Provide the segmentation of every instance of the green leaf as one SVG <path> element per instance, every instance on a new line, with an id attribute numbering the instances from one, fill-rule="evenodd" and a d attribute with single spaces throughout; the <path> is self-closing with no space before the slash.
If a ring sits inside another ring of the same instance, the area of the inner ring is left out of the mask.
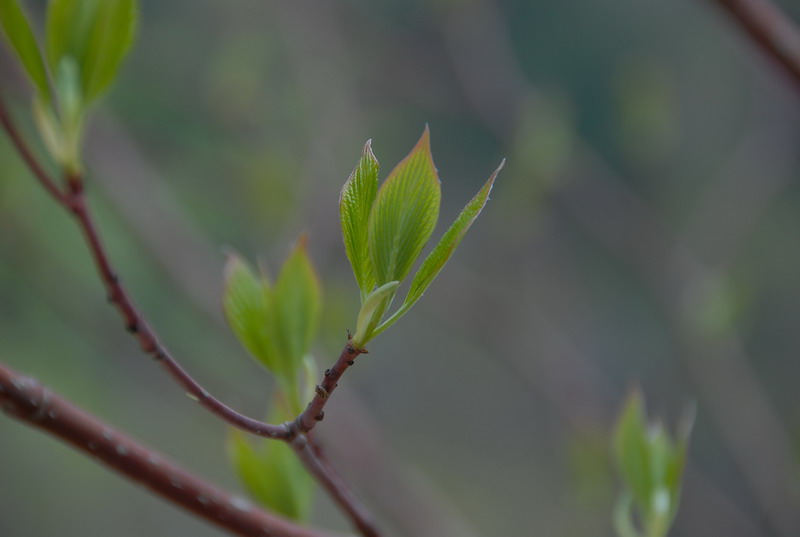
<path id="1" fill-rule="evenodd" d="M 365 145 L 360 160 L 343 187 L 340 196 L 339 204 L 341 225 L 346 252 L 361 292 L 362 303 L 374 287 L 375 281 L 369 257 L 368 242 L 368 222 L 370 213 L 378 188 L 378 162 L 371 149 L 371 139 Z"/>
<path id="2" fill-rule="evenodd" d="M 85 102 L 89 103 L 102 93 L 113 80 L 121 62 L 129 49 L 134 37 L 137 23 L 137 7 L 136 0 L 50 0 L 47 16 L 47 59 L 54 70 L 64 56 L 73 56 L 80 67 L 82 90 Z"/>
<path id="3" fill-rule="evenodd" d="M 61 163 L 67 160 L 66 156 L 67 152 L 65 137 L 62 127 L 51 106 L 50 102 L 45 100 L 41 96 L 37 96 L 33 99 L 32 108 L 34 122 L 46 148 L 55 161 Z"/>
<path id="4" fill-rule="evenodd" d="M 685 411 L 679 424 L 675 445 L 672 457 L 666 470 L 666 486 L 669 491 L 671 497 L 672 517 L 676 514 L 680 499 L 682 484 L 682 480 L 687 458 L 689 440 L 694 423 L 696 410 L 693 404 Z"/>
<path id="5" fill-rule="evenodd" d="M 401 308 L 394 314 L 378 329 L 378 334 L 386 329 L 408 311 L 421 297 L 442 269 L 458 246 L 472 224 L 480 213 L 487 201 L 495 180 L 505 161 L 503 161 L 490 177 L 481 189 L 465 207 L 437 245 L 427 257 L 414 277 L 407 295 Z"/>
<path id="6" fill-rule="evenodd" d="M 296 387 L 297 374 L 303 366 L 303 360 L 310 349 L 317 331 L 321 309 L 321 289 L 318 277 L 307 252 L 307 236 L 301 236 L 282 268 L 271 294 L 271 307 L 275 317 L 274 334 L 276 350 L 282 363 L 282 367 L 287 376 L 287 381 Z"/>
<path id="7" fill-rule="evenodd" d="M 633 499 L 629 493 L 624 493 L 616 500 L 613 516 L 614 527 L 619 537 L 640 537 L 640 533 L 636 529 L 633 522 Z"/>
<path id="8" fill-rule="evenodd" d="M 429 130 L 427 126 L 416 146 L 394 169 L 378 191 L 368 222 L 368 240 L 371 262 L 376 282 L 379 286 L 392 281 L 402 281 L 408 273 L 434 229 L 438 216 L 441 193 L 440 184 L 431 155 Z"/>
<path id="9" fill-rule="evenodd" d="M 648 509 L 653 488 L 651 477 L 651 470 L 648 450 L 645 411 L 643 399 L 639 390 L 634 390 L 630 395 L 624 408 L 617 426 L 615 434 L 615 450 L 618 465 L 625 481 L 637 503 L 644 509 Z"/>
<path id="10" fill-rule="evenodd" d="M 354 347 L 361 349 L 375 336 L 375 329 L 378 325 L 384 313 L 389 306 L 400 283 L 399 281 L 393 281 L 385 284 L 378 288 L 369 295 L 362 305 L 358 317 L 356 334 L 352 337 Z"/>
<path id="11" fill-rule="evenodd" d="M 25 70 L 41 96 L 46 100 L 50 100 L 50 92 L 44 63 L 34 35 L 23 10 L 16 0 L 0 0 L 0 23 L 9 42 Z"/>
<path id="12" fill-rule="evenodd" d="M 267 439 L 257 439 L 254 446 L 241 431 L 232 429 L 229 440 L 229 454 L 236 473 L 254 499 L 268 508 L 294 520 L 308 521 L 313 501 L 314 483 L 290 448 L 283 442 Z M 268 420 L 277 424 L 293 417 L 281 411 L 277 400 Z"/>
<path id="13" fill-rule="evenodd" d="M 114 79 L 121 63 L 128 51 L 134 39 L 138 17 L 136 0 L 102 0 L 89 42 L 85 63 L 83 79 L 87 103 L 91 101 L 104 91 Z"/>
<path id="14" fill-rule="evenodd" d="M 268 369 L 274 373 L 281 369 L 269 338 L 270 313 L 266 297 L 269 287 L 267 282 L 255 276 L 248 265 L 238 255 L 230 254 L 225 267 L 223 305 L 225 315 L 229 325 L 245 348 Z"/>

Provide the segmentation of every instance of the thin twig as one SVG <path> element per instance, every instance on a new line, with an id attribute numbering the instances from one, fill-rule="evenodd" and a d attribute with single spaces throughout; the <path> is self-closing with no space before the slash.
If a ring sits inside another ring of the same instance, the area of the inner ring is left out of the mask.
<path id="1" fill-rule="evenodd" d="M 317 447 L 307 435 L 298 435 L 289 444 L 303 463 L 305 467 L 328 492 L 332 498 L 354 523 L 363 537 L 380 537 L 380 533 L 376 527 L 371 515 L 363 506 L 350 490 L 346 483 L 339 477 L 327 460 L 321 457 Z"/>
<path id="2" fill-rule="evenodd" d="M 800 89 L 800 32 L 795 24 L 778 7 L 768 0 L 715 0 L 718 4 L 730 14 L 749 35 L 754 42 L 766 53 L 779 63 L 793 79 L 796 84 L 797 89 Z"/>
<path id="3" fill-rule="evenodd" d="M 186 372 L 159 339 L 121 284 L 98 233 L 85 199 L 82 177 L 77 172 L 66 175 L 67 191 L 62 192 L 40 165 L 20 134 L 0 98 L 0 117 L 2 124 L 33 173 L 59 204 L 74 215 L 84 236 L 110 301 L 122 316 L 126 329 L 136 337 L 142 350 L 153 357 L 186 392 L 189 396 L 211 412 L 233 426 L 259 436 L 291 442 L 293 447 L 307 442 L 304 437 L 324 416 L 323 410 L 340 377 L 362 350 L 356 350 L 348 341 L 335 365 L 326 374 L 314 398 L 303 413 L 293 421 L 278 425 L 255 420 L 232 409 L 214 397 Z M 367 510 L 328 465 L 322 464 L 312 450 L 302 453 L 296 449 L 298 455 L 310 473 L 315 476 L 365 537 L 380 537 Z"/>
<path id="4" fill-rule="evenodd" d="M 233 410 L 211 395 L 184 370 L 160 341 L 135 306 L 120 282 L 116 272 L 112 267 L 86 204 L 81 177 L 74 174 L 67 177 L 68 191 L 63 192 L 42 167 L 24 140 L 0 98 L 0 121 L 25 162 L 42 185 L 62 207 L 74 215 L 88 244 L 93 259 L 108 294 L 109 301 L 114 304 L 122 316 L 127 330 L 135 335 L 143 351 L 155 358 L 186 391 L 190 396 L 210 411 L 232 425 L 256 435 L 277 438 L 289 438 L 289 432 L 285 426 L 265 423 L 248 417 Z"/>
<path id="5" fill-rule="evenodd" d="M 330 533 L 301 526 L 259 509 L 243 498 L 233 495 L 187 472 L 156 452 L 134 441 L 58 396 L 33 378 L 17 373 L 0 363 L 0 409 L 9 416 L 57 437 L 109 468 L 144 485 L 154 493 L 182 508 L 234 534 L 249 537 L 333 537 Z"/>
<path id="6" fill-rule="evenodd" d="M 357 349 L 353 344 L 349 336 L 348 341 L 333 367 L 325 371 L 322 383 L 316 387 L 315 396 L 304 411 L 294 420 L 293 427 L 302 432 L 310 432 L 316 424 L 324 418 L 324 408 L 329 398 L 338 385 L 338 381 L 347 369 L 354 364 L 354 360 L 361 354 L 366 353 L 366 349 Z"/>

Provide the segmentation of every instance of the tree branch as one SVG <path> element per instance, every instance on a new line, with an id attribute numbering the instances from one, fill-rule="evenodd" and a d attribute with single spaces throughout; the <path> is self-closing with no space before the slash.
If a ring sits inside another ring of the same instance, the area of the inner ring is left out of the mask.
<path id="1" fill-rule="evenodd" d="M 317 386 L 316 395 L 305 410 L 294 421 L 276 425 L 253 419 L 232 409 L 214 397 L 186 372 L 163 344 L 137 308 L 124 288 L 101 240 L 85 199 L 83 177 L 77 173 L 67 173 L 67 191 L 62 191 L 43 169 L 17 129 L 0 98 L 0 121 L 28 166 L 43 186 L 62 207 L 74 215 L 84 236 L 109 300 L 122 316 L 126 329 L 136 337 L 142 350 L 153 357 L 186 392 L 190 397 L 211 412 L 233 426 L 256 435 L 289 442 L 306 468 L 321 484 L 365 537 L 380 537 L 368 512 L 328 464 L 324 464 L 318 460 L 314 451 L 301 448 L 309 441 L 304 437 L 324 416 L 323 410 L 339 379 L 357 356 L 365 351 L 355 349 L 348 341 L 334 367 L 327 371 L 321 385 Z"/>
<path id="2" fill-rule="evenodd" d="M 367 353 L 366 349 L 358 349 L 352 345 L 352 339 L 348 336 L 348 341 L 333 367 L 325 371 L 322 383 L 316 387 L 314 397 L 307 407 L 296 419 L 291 426 L 291 429 L 306 433 L 311 431 L 316 424 L 324 418 L 324 408 L 329 398 L 338 385 L 338 381 L 348 368 L 354 364 L 354 360 L 361 354 Z"/>
<path id="3" fill-rule="evenodd" d="M 716 0 L 716 2 L 732 16 L 762 50 L 780 64 L 795 82 L 798 90 L 800 88 L 800 32 L 795 24 L 778 7 L 768 0 Z"/>
<path id="4" fill-rule="evenodd" d="M 235 496 L 204 481 L 179 467 L 159 454 L 125 436 L 57 395 L 34 379 L 17 373 L 0 363 L 0 409 L 9 416 L 57 437 L 109 468 L 144 485 L 154 493 L 182 508 L 234 534 L 247 537 L 334 537 L 331 533 L 303 527 L 257 508 L 241 497 Z"/>
<path id="5" fill-rule="evenodd" d="M 187 373 L 161 342 L 138 310 L 121 284 L 118 275 L 112 266 L 87 206 L 83 190 L 83 183 L 80 176 L 73 174 L 67 177 L 68 192 L 62 191 L 43 169 L 14 124 L 2 100 L 0 100 L 0 122 L 28 166 L 39 181 L 60 206 L 74 215 L 84 236 L 111 303 L 115 305 L 123 318 L 127 330 L 135 335 L 143 351 L 153 357 L 194 400 L 233 426 L 259 436 L 288 439 L 290 433 L 286 426 L 265 423 L 239 413 L 215 398 Z"/>
<path id="6" fill-rule="evenodd" d="M 352 521 L 363 537 L 381 537 L 380 533 L 376 527 L 371 515 L 354 495 L 347 485 L 339 476 L 327 460 L 320 455 L 319 448 L 310 436 L 302 434 L 291 440 L 290 445 L 306 468 L 325 489 L 336 503 Z"/>

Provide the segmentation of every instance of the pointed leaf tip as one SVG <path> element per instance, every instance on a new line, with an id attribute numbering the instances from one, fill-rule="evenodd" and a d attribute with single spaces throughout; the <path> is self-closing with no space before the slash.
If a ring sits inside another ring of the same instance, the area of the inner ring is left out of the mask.
<path id="1" fill-rule="evenodd" d="M 486 204 L 497 176 L 506 161 L 502 161 L 498 167 L 491 175 L 481 189 L 465 207 L 428 256 L 414 277 L 408 294 L 401 309 L 398 313 L 403 314 L 420 298 L 448 261 Z"/>
<path id="2" fill-rule="evenodd" d="M 365 143 L 359 161 L 341 190 L 339 202 L 341 227 L 346 254 L 351 264 L 353 272 L 360 289 L 362 302 L 373 288 L 375 284 L 374 276 L 370 262 L 368 248 L 368 220 L 378 189 L 378 176 L 379 164 L 371 149 L 371 139 Z"/>
<path id="3" fill-rule="evenodd" d="M 313 343 L 317 330 L 321 310 L 322 294 L 320 281 L 307 250 L 307 234 L 299 237 L 279 273 L 268 299 L 273 316 L 272 323 L 274 345 L 286 379 L 294 383 L 298 372 L 302 367 L 302 361 Z"/>
<path id="4" fill-rule="evenodd" d="M 47 101 L 51 97 L 44 62 L 36 40 L 24 11 L 16 0 L 0 0 L 0 26 L 3 30 L 9 43 L 30 79 L 34 84 L 39 94 Z"/>
<path id="5" fill-rule="evenodd" d="M 267 284 L 256 276 L 246 262 L 236 252 L 229 252 L 224 271 L 223 309 L 227 321 L 232 330 L 245 348 L 260 362 L 270 370 L 274 372 L 277 365 L 267 332 L 270 315 L 265 297 L 267 290 Z"/>
<path id="6" fill-rule="evenodd" d="M 426 129 L 412 150 L 394 169 L 378 191 L 369 219 L 368 239 L 370 259 L 377 286 L 391 281 L 403 281 L 432 233 L 438 218 L 441 193 L 440 183 L 430 151 L 429 133 Z"/>

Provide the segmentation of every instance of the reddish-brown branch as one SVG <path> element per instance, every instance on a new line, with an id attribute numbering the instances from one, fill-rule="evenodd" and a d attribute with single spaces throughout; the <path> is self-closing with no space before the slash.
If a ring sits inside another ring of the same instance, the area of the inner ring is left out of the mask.
<path id="1" fill-rule="evenodd" d="M 333 500 L 353 522 L 356 528 L 363 537 L 380 537 L 380 533 L 376 527 L 371 515 L 350 490 L 346 483 L 339 477 L 327 460 L 321 457 L 308 435 L 299 435 L 291 441 L 290 445 L 311 475 L 326 489 Z"/>
<path id="2" fill-rule="evenodd" d="M 338 385 L 338 381 L 347 369 L 354 364 L 354 361 L 358 356 L 367 351 L 358 349 L 352 345 L 352 341 L 348 336 L 348 341 L 333 367 L 325 371 L 322 383 L 316 387 L 316 394 L 305 410 L 297 417 L 293 424 L 293 429 L 295 428 L 302 432 L 307 432 L 311 431 L 318 421 L 322 420 L 324 416 L 324 408 L 328 400 Z"/>
<path id="3" fill-rule="evenodd" d="M 233 495 L 192 475 L 157 453 L 127 437 L 61 398 L 32 378 L 20 375 L 0 363 L 0 407 L 7 415 L 54 435 L 100 463 L 121 474 L 144 485 L 154 493 L 184 509 L 234 534 L 249 537 L 333 537 L 330 533 L 303 527 L 257 508 L 242 498 Z"/>
<path id="4" fill-rule="evenodd" d="M 62 191 L 41 166 L 17 129 L 1 99 L 0 102 L 0 122 L 28 166 L 42 185 L 62 207 L 74 215 L 84 236 L 111 303 L 115 305 L 123 318 L 127 330 L 135 335 L 142 350 L 155 358 L 186 392 L 208 410 L 234 426 L 260 436 L 289 439 L 290 431 L 286 426 L 265 423 L 240 414 L 212 396 L 183 369 L 158 338 L 135 306 L 119 280 L 118 276 L 112 266 L 87 206 L 81 177 L 73 174 L 67 177 L 68 191 Z"/>
<path id="5" fill-rule="evenodd" d="M 798 89 L 800 89 L 800 32 L 795 24 L 776 6 L 768 0 L 716 0 L 739 24 L 749 35 L 753 41 L 782 66 L 794 81 Z"/>
<path id="6" fill-rule="evenodd" d="M 0 99 L 0 121 L 35 176 L 60 205 L 74 215 L 84 236 L 109 299 L 122 316 L 126 329 L 136 337 L 142 350 L 153 357 L 186 392 L 191 397 L 208 410 L 233 426 L 256 435 L 290 442 L 307 469 L 321 484 L 365 537 L 380 537 L 368 512 L 329 465 L 316 460 L 316 453 L 312 450 L 297 450 L 307 442 L 305 436 L 323 416 L 323 409 L 342 374 L 362 351 L 353 349 L 349 340 L 335 365 L 327 372 L 314 398 L 303 413 L 294 421 L 279 425 L 269 424 L 238 413 L 214 397 L 186 372 L 163 344 L 138 310 L 120 282 L 107 254 L 86 203 L 82 177 L 76 174 L 67 175 L 67 191 L 63 193 L 40 165 L 15 126 Z"/>

